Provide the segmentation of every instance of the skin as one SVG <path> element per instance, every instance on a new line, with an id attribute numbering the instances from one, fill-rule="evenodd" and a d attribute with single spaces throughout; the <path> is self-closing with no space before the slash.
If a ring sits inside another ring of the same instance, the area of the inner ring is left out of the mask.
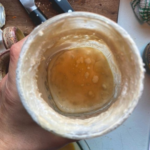
<path id="1" fill-rule="evenodd" d="M 49 132 L 45 130 L 35 123 L 26 111 L 23 106 L 21 102 L 17 91 L 16 84 L 16 69 L 19 56 L 21 49 L 22 46 L 25 40 L 24 38 L 23 40 L 13 45 L 10 50 L 10 62 L 8 74 L 0 81 L 0 149 L 3 150 L 55 150 L 63 146 L 68 143 L 74 141 L 60 137 Z"/>

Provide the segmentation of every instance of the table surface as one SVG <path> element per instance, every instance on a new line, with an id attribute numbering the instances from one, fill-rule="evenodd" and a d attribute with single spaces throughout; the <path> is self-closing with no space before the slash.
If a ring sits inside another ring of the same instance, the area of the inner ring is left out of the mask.
<path id="1" fill-rule="evenodd" d="M 118 15 L 119 3 L 120 0 L 68 0 L 72 6 L 75 11 L 87 11 L 97 13 L 105 16 L 111 19 L 116 22 L 117 22 Z M 20 28 L 25 34 L 26 35 L 30 33 L 34 28 L 35 27 L 33 23 L 25 10 L 18 0 L 9 0 L 0 0 L 0 4 L 1 2 L 4 6 L 6 11 L 6 15 L 7 19 L 6 20 L 6 24 L 4 28 L 10 26 L 16 26 Z M 51 3 L 50 0 L 35 0 L 35 2 L 37 6 L 45 15 L 48 18 L 52 17 L 58 14 L 59 14 Z"/>

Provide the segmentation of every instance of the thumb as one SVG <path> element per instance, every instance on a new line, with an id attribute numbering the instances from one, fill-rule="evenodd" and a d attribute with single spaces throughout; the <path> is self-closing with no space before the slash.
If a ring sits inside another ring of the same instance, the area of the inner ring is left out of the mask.
<path id="1" fill-rule="evenodd" d="M 27 37 L 18 42 L 13 45 L 10 49 L 10 60 L 8 74 L 8 79 L 12 85 L 16 85 L 16 70 L 19 57 L 22 47 L 24 43 L 27 38 Z"/>

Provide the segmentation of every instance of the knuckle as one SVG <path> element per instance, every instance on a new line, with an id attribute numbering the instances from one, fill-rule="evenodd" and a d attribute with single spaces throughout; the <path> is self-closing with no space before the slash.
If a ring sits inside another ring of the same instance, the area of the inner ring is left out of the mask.
<path id="1" fill-rule="evenodd" d="M 16 44 L 13 44 L 10 49 L 10 55 L 14 55 L 15 50 L 16 48 Z"/>
<path id="2" fill-rule="evenodd" d="M 17 58 L 15 57 L 18 57 L 16 52 L 17 52 L 18 47 L 17 43 L 16 43 L 12 45 L 10 49 L 10 59 L 13 60 Z"/>

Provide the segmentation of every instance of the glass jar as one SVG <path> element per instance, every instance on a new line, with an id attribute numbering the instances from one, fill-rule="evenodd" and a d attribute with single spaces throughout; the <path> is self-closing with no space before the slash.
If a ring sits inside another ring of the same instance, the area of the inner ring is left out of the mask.
<path id="1" fill-rule="evenodd" d="M 137 103 L 143 87 L 143 83 L 144 73 L 143 64 L 135 44 L 127 32 L 114 22 L 102 16 L 96 14 L 84 12 L 74 12 L 72 13 L 62 14 L 52 18 L 47 21 L 33 30 L 24 44 L 19 58 L 17 70 L 17 87 L 21 101 L 33 119 L 40 125 L 47 130 L 57 134 L 61 136 L 73 139 L 82 139 L 100 136 L 114 129 L 118 126 L 130 115 Z M 64 113 L 58 110 L 49 91 L 49 88 L 47 84 L 47 65 L 50 58 L 63 49 L 68 48 L 76 48 L 78 47 L 92 47 L 101 51 L 105 56 L 110 66 L 113 76 L 115 85 L 114 88 L 114 93 L 112 97 L 111 102 L 101 109 L 98 109 L 93 111 L 77 114 L 70 114 Z"/>

